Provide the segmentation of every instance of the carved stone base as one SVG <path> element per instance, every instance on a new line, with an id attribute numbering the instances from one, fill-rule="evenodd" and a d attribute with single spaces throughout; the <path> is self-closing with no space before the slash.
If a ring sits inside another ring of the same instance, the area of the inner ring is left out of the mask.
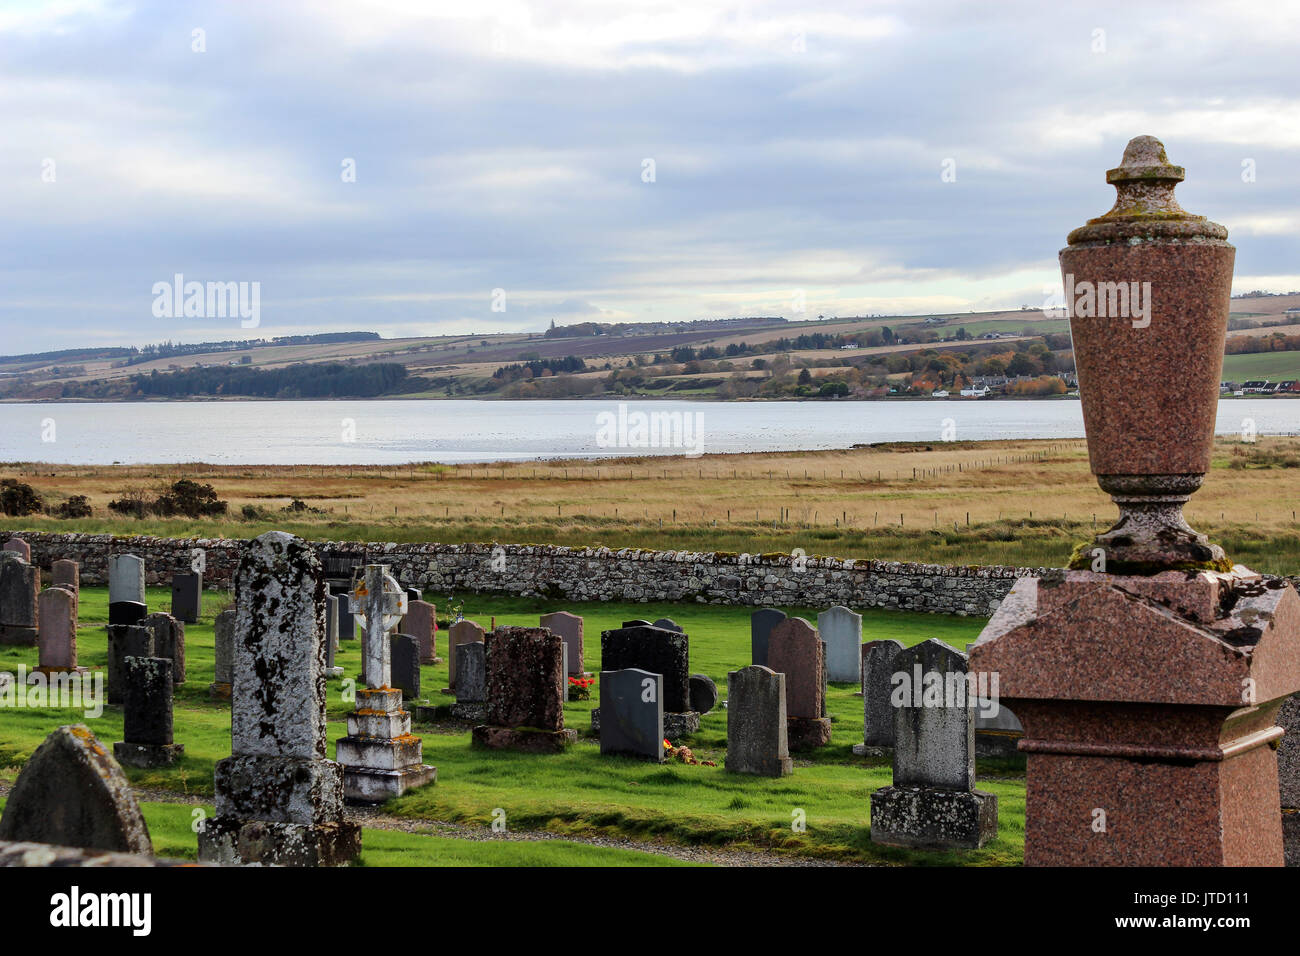
<path id="1" fill-rule="evenodd" d="M 122 742 L 115 742 L 114 747 L 114 755 L 120 764 L 140 768 L 153 768 L 173 765 L 184 753 L 184 744 L 159 745 Z"/>
<path id="2" fill-rule="evenodd" d="M 827 718 L 801 718 L 789 717 L 787 721 L 788 748 L 790 752 L 803 752 L 827 745 L 831 741 L 832 731 L 831 721 Z"/>
<path id="3" fill-rule="evenodd" d="M 199 861 L 229 865 L 246 865 L 250 864 L 311 867 L 348 865 L 359 856 L 361 849 L 361 828 L 357 823 L 341 822 L 310 825 L 305 824 L 247 821 L 226 817 L 216 817 L 204 821 L 198 835 Z"/>
<path id="4" fill-rule="evenodd" d="M 978 849 L 997 835 L 997 796 L 983 791 L 955 791 L 924 787 L 891 787 L 881 788 L 871 794 L 871 842 L 885 845 L 929 849 Z"/>

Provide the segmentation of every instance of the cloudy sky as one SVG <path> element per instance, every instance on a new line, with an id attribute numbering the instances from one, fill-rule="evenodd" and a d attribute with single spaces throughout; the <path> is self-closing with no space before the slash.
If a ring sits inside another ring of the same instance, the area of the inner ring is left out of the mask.
<path id="1" fill-rule="evenodd" d="M 1189 176 L 1178 192 L 1184 207 L 1225 224 L 1238 248 L 1236 289 L 1300 289 L 1300 82 L 1294 47 L 1300 11 L 1288 4 L 831 2 L 324 0 L 216 3 L 4 0 L 0 5 L 0 352 L 363 329 L 389 336 L 542 329 L 550 322 L 683 319 L 764 314 L 817 316 L 1041 306 L 1068 230 L 1109 209 L 1114 193 L 1103 180 L 1132 135 L 1156 134 Z M 229 317 L 155 317 L 153 286 L 181 273 L 187 281 L 260 282 L 261 327 L 251 332 Z M 505 289 L 505 311 L 493 311 L 493 289 Z"/>

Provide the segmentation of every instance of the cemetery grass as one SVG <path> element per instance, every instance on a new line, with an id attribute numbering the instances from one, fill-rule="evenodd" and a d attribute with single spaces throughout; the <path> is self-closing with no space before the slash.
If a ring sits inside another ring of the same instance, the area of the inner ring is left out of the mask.
<path id="1" fill-rule="evenodd" d="M 37 515 L 5 521 L 9 530 L 68 531 L 196 537 L 252 538 L 268 530 L 285 530 L 312 540 L 483 542 L 759 553 L 802 551 L 810 555 L 962 565 L 1065 566 L 1074 548 L 1113 522 L 1116 511 L 1090 474 L 1084 441 L 903 443 L 837 451 L 520 463 L 495 465 L 323 466 L 4 466 L 0 475 L 28 481 L 53 504 L 73 494 L 88 495 L 94 515 L 72 520 Z M 1300 575 L 1300 439 L 1265 437 L 1253 445 L 1221 437 L 1216 443 L 1212 471 L 1186 511 L 1193 526 L 1223 545 L 1231 558 L 1263 572 Z M 107 511 L 107 502 L 130 490 L 182 478 L 211 483 L 229 506 L 228 516 L 206 519 L 128 518 Z M 296 499 L 309 510 L 285 510 Z"/>
<path id="2" fill-rule="evenodd" d="M 835 718 L 832 744 L 812 754 L 795 754 L 795 774 L 777 780 L 725 773 L 726 711 L 718 708 L 703 718 L 700 732 L 686 743 L 700 760 L 718 765 L 656 764 L 599 755 L 598 741 L 590 735 L 590 707 L 599 705 L 597 683 L 590 700 L 565 704 L 565 725 L 579 729 L 579 742 L 564 755 L 540 756 L 471 749 L 468 724 L 446 719 L 414 727 L 423 740 L 425 761 L 438 767 L 438 782 L 384 805 L 384 814 L 413 820 L 428 819 L 487 828 L 501 810 L 511 831 L 543 830 L 592 850 L 583 838 L 617 837 L 670 844 L 764 851 L 840 861 L 916 865 L 1018 865 L 1023 857 L 1024 781 L 1023 767 L 995 762 L 979 762 L 977 786 L 999 796 L 999 837 L 983 850 L 965 853 L 912 851 L 875 846 L 869 839 L 869 795 L 891 781 L 890 762 L 853 756 L 851 748 L 862 736 L 862 702 L 853 684 L 831 684 L 827 708 Z M 585 617 L 586 670 L 599 672 L 600 632 L 633 618 L 671 616 L 691 635 L 691 670 L 712 676 L 725 698 L 726 672 L 749 663 L 749 609 L 689 604 L 559 604 L 530 599 L 428 593 L 444 618 L 449 596 L 464 601 L 465 616 L 488 627 L 491 622 L 536 625 L 539 614 L 566 608 Z M 184 758 L 171 769 L 125 769 L 135 788 L 176 793 L 178 800 L 211 799 L 215 763 L 229 754 L 229 707 L 207 699 L 213 664 L 212 618 L 229 600 L 224 592 L 205 592 L 201 623 L 187 626 L 187 681 L 176 689 L 174 738 L 186 748 Z M 586 858 L 578 850 L 551 848 L 553 841 L 488 841 L 493 850 L 479 850 L 451 838 L 368 829 L 365 835 L 367 865 L 453 864 L 467 856 L 500 864 L 540 862 L 546 853 L 571 863 L 647 862 Z M 0 714 L 0 776 L 12 783 L 21 765 L 50 731 L 63 724 L 85 722 L 107 748 L 121 738 L 122 709 L 108 706 L 100 717 L 88 720 L 80 711 L 9 709 Z M 984 622 L 974 618 L 869 610 L 863 612 L 864 639 L 891 637 L 910 645 L 933 636 L 961 649 L 975 639 Z M 106 666 L 107 589 L 82 588 L 79 657 L 89 667 Z M 164 829 L 158 852 L 192 858 L 197 841 L 189 829 L 191 806 L 156 809 Z M 351 709 L 338 679 L 328 685 L 329 756 L 344 730 L 344 715 Z M 448 704 L 446 663 L 422 668 L 423 695 L 432 704 Z M 0 647 L 0 671 L 36 663 L 36 649 Z M 344 641 L 338 659 L 348 678 L 360 672 L 359 641 Z M 150 588 L 150 609 L 167 609 L 169 593 Z M 815 621 L 815 609 L 786 609 Z M 439 631 L 439 648 L 445 657 L 445 629 Z"/>

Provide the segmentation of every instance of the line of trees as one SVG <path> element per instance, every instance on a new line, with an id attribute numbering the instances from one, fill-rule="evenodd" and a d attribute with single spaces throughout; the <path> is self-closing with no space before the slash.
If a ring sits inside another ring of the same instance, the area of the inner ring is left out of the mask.
<path id="1" fill-rule="evenodd" d="M 402 391 L 408 376 L 406 367 L 398 363 L 380 363 L 349 365 L 338 363 L 301 364 L 275 369 L 230 366 L 186 369 L 168 373 L 156 371 L 132 376 L 132 389 L 137 395 L 147 397 L 238 396 L 287 399 L 304 398 L 358 398 L 375 397 Z"/>

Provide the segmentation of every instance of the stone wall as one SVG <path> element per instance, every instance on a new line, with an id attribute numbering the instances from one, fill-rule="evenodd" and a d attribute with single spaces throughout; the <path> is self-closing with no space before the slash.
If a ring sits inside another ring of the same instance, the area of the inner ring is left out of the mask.
<path id="1" fill-rule="evenodd" d="M 749 606 L 878 607 L 987 617 L 1019 576 L 1040 573 L 1042 569 L 1003 567 L 959 567 L 818 557 L 794 558 L 787 554 L 741 555 L 726 553 L 478 544 L 314 542 L 330 576 L 348 578 L 352 566 L 369 562 L 390 564 L 401 583 L 425 589 L 434 600 L 459 592 L 512 594 L 575 601 L 675 602 L 680 601 Z M 229 587 L 244 541 L 231 539 L 177 539 L 142 536 L 0 532 L 5 540 L 13 533 L 30 543 L 33 563 L 47 569 L 56 559 L 69 558 L 80 562 L 82 583 L 106 584 L 109 555 L 129 552 L 144 558 L 149 585 L 166 585 L 174 573 L 188 569 L 195 549 L 203 550 L 207 587 Z"/>

